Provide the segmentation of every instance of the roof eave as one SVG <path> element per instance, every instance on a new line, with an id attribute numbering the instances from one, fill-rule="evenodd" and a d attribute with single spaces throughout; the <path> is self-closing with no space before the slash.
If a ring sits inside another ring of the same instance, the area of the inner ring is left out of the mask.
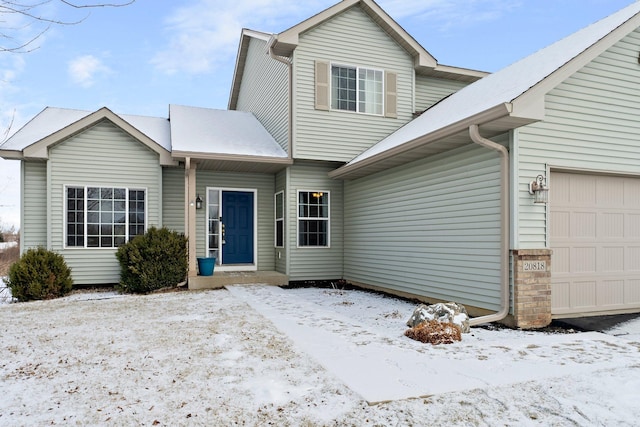
<path id="1" fill-rule="evenodd" d="M 24 156 L 22 151 L 18 150 L 4 150 L 0 149 L 0 157 L 5 159 L 8 160 L 20 160 L 24 159 Z"/>
<path id="2" fill-rule="evenodd" d="M 190 151 L 176 150 L 172 152 L 172 158 L 181 160 L 188 157 L 194 159 L 229 161 L 236 161 L 258 163 L 267 163 L 288 165 L 293 163 L 292 159 L 285 157 L 270 156 L 248 155 L 214 153 Z"/>
<path id="3" fill-rule="evenodd" d="M 265 33 L 244 28 L 241 33 L 232 81 L 228 105 L 228 110 L 234 110 L 237 108 L 237 104 L 244 71 L 248 47 L 251 38 L 257 38 L 261 40 L 268 41 L 272 34 Z"/>
<path id="4" fill-rule="evenodd" d="M 174 159 L 184 161 L 188 158 L 197 163 L 199 168 L 206 170 L 227 171 L 245 173 L 275 173 L 284 169 L 293 163 L 292 159 L 280 157 L 254 156 L 248 155 L 232 155 L 185 151 L 174 151 Z"/>
<path id="5" fill-rule="evenodd" d="M 330 172 L 328 177 L 336 179 L 353 179 L 368 175 L 374 172 L 374 166 L 384 162 L 389 164 L 388 168 L 397 166 L 406 162 L 405 160 L 394 162 L 393 159 L 400 155 L 437 142 L 461 132 L 466 132 L 469 127 L 474 124 L 481 125 L 486 125 L 511 117 L 512 109 L 512 103 L 502 103 L 480 113 L 414 139 L 352 164 L 347 164 Z M 539 120 L 538 118 L 530 119 L 518 117 L 514 124 L 504 124 L 499 127 L 493 127 L 492 132 L 504 132 L 510 129 Z"/>
<path id="6" fill-rule="evenodd" d="M 106 107 L 102 108 L 39 140 L 26 147 L 22 151 L 24 158 L 46 160 L 49 156 L 49 148 L 86 130 L 103 120 L 109 120 L 124 131 L 159 155 L 161 165 L 166 166 L 176 165 L 168 151 L 124 119 L 116 114 Z"/>

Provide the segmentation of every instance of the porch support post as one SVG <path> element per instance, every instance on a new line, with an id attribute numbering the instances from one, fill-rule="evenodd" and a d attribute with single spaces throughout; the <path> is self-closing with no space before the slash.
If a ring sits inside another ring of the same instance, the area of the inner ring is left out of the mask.
<path id="1" fill-rule="evenodd" d="M 197 276 L 196 263 L 196 208 L 195 204 L 196 194 L 196 163 L 192 162 L 188 156 L 185 161 L 185 202 L 186 206 L 185 213 L 185 234 L 188 239 L 188 278 Z"/>

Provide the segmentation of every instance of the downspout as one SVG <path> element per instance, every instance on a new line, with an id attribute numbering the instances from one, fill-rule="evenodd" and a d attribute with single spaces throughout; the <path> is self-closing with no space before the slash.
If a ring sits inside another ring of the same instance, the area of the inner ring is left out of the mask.
<path id="1" fill-rule="evenodd" d="M 288 81 L 289 85 L 288 104 L 288 145 L 287 150 L 289 159 L 292 159 L 293 143 L 293 72 L 293 66 L 292 59 L 287 58 L 276 55 L 273 51 L 273 44 L 277 41 L 277 37 L 274 33 L 270 38 L 267 44 L 267 54 L 273 59 L 286 65 L 288 70 Z"/>
<path id="2" fill-rule="evenodd" d="M 509 241 L 510 221 L 509 198 L 509 154 L 507 148 L 501 145 L 482 137 L 479 132 L 479 126 L 474 124 L 469 127 L 469 134 L 473 142 L 481 146 L 498 152 L 500 156 L 501 182 L 500 204 L 501 236 L 501 301 L 501 307 L 499 311 L 493 314 L 479 317 L 471 318 L 469 322 L 470 326 L 475 326 L 480 324 L 499 321 L 503 319 L 508 315 L 510 302 L 509 271 Z"/>

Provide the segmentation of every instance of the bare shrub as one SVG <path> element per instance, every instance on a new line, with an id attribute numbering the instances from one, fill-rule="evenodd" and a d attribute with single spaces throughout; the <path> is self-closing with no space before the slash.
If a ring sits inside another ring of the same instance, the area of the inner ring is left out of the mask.
<path id="1" fill-rule="evenodd" d="M 430 343 L 435 345 L 440 344 L 451 344 L 455 341 L 461 341 L 461 330 L 458 325 L 451 323 L 443 323 L 436 320 L 432 320 L 423 322 L 416 326 L 405 331 L 405 336 L 424 343 Z"/>
<path id="2" fill-rule="evenodd" d="M 9 268 L 14 262 L 18 261 L 20 257 L 19 254 L 20 249 L 17 245 L 15 246 L 9 247 L 3 250 L 0 250 L 0 277 L 8 275 Z M 0 280 L 0 286 L 4 285 Z"/>

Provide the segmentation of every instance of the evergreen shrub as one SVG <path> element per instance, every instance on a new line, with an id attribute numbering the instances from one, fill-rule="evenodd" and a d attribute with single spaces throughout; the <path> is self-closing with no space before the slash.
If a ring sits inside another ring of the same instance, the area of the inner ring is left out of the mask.
<path id="1" fill-rule="evenodd" d="M 14 298 L 21 302 L 25 301 L 57 298 L 68 294 L 72 289 L 73 282 L 71 276 L 71 270 L 67 265 L 62 255 L 40 247 L 41 248 L 29 249 L 9 268 L 8 278 L 6 282 Z"/>
<path id="2" fill-rule="evenodd" d="M 169 230 L 165 227 L 161 228 L 150 227 L 145 234 L 136 237 L 118 249 L 116 256 L 119 262 L 121 271 L 119 289 L 126 293 L 147 293 L 161 288 L 174 287 L 185 280 L 188 271 L 187 238 L 177 232 Z"/>

